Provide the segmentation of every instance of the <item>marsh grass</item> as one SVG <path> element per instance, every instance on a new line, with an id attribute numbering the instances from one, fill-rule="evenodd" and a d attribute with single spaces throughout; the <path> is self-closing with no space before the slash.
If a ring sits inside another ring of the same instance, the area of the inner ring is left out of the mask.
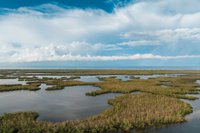
<path id="1" fill-rule="evenodd" d="M 111 108 L 104 111 L 100 115 L 93 116 L 83 120 L 69 121 L 58 123 L 45 122 L 41 122 L 35 121 L 38 115 L 32 112 L 18 113 L 10 114 L 6 114 L 0 118 L 0 132 L 11 132 L 30 133 L 34 132 L 38 133 L 39 132 L 64 133 L 95 132 L 93 133 L 100 132 L 115 132 L 119 129 L 124 131 L 128 131 L 131 129 L 143 129 L 148 128 L 154 126 L 159 126 L 168 124 L 172 123 L 183 122 L 185 121 L 184 116 L 187 114 L 192 112 L 192 108 L 189 104 L 185 103 L 178 99 L 165 96 L 144 93 L 142 94 L 126 94 L 109 100 L 108 103 L 112 105 Z"/>
<path id="2" fill-rule="evenodd" d="M 184 76 L 172 77 L 161 77 L 144 80 L 135 78 L 125 82 L 115 77 L 104 78 L 100 78 L 101 82 L 84 82 L 72 80 L 54 79 L 47 78 L 43 79 L 37 79 L 33 82 L 29 82 L 28 85 L 18 85 L 0 86 L 0 91 L 23 90 L 37 90 L 39 85 L 42 83 L 49 85 L 55 85 L 46 90 L 57 90 L 64 89 L 65 86 L 92 85 L 100 88 L 100 90 L 86 93 L 86 95 L 94 96 L 109 93 L 120 93 L 124 94 L 109 100 L 107 102 L 113 106 L 97 115 L 81 120 L 68 121 L 57 123 L 45 122 L 37 121 L 38 114 L 33 112 L 25 112 L 10 114 L 6 114 L 0 117 L 0 132 L 5 133 L 13 133 L 17 132 L 22 133 L 77 133 L 91 132 L 93 133 L 102 132 L 115 132 L 119 130 L 128 131 L 132 129 L 136 129 L 138 130 L 153 127 L 158 127 L 172 123 L 185 122 L 184 116 L 187 114 L 192 112 L 192 107 L 179 99 L 185 99 L 194 100 L 197 98 L 186 94 L 198 94 L 199 90 L 197 89 L 200 85 L 194 82 L 200 78 L 200 75 L 193 74 L 196 71 L 185 71 L 188 73 L 193 73 Z M 73 73 L 74 75 L 78 75 L 91 74 L 122 74 L 131 74 L 135 73 L 140 74 L 151 74 L 155 71 L 115 71 L 117 70 L 110 71 L 92 71 L 87 70 L 83 71 L 66 71 L 66 73 Z M 177 73 L 177 71 L 156 71 L 158 73 Z M 171 87 L 163 89 L 161 85 L 168 85 Z M 139 94 L 130 94 L 133 92 L 138 92 L 136 91 L 142 92 Z M 178 71 L 178 73 L 183 73 L 184 71 Z M 55 74 L 59 74 L 58 70 Z"/>
<path id="3" fill-rule="evenodd" d="M 124 82 L 118 79 L 114 78 L 102 78 L 100 79 L 104 82 L 95 83 L 94 85 L 101 88 L 101 90 L 97 90 L 92 92 L 88 92 L 87 95 L 93 95 L 91 96 L 99 95 L 107 93 L 130 93 L 136 91 L 151 93 L 151 94 L 164 95 L 178 98 L 194 100 L 197 98 L 190 96 L 186 96 L 186 94 L 198 94 L 199 92 L 199 90 L 195 87 L 200 86 L 194 82 L 198 79 L 200 79 L 200 76 L 196 75 L 197 76 L 193 76 L 189 75 L 191 76 L 172 77 L 171 78 L 167 77 L 162 77 L 144 80 L 138 79 L 134 79 Z M 170 85 L 170 87 L 168 88 L 162 89 L 162 86 L 160 85 Z"/>
<path id="4" fill-rule="evenodd" d="M 18 80 L 21 81 L 37 81 L 39 79 L 36 77 L 19 77 Z"/>
<path id="5" fill-rule="evenodd" d="M 46 89 L 46 90 L 50 91 L 51 90 L 61 90 L 68 86 L 72 86 L 87 85 L 91 85 L 91 83 L 81 82 L 82 81 L 69 80 L 65 81 L 57 79 L 57 80 L 50 81 L 44 82 L 48 85 L 55 85 Z"/>
<path id="6" fill-rule="evenodd" d="M 16 85 L 0 85 L 0 92 L 11 91 L 24 90 L 35 91 L 41 89 L 38 87 L 42 84 L 38 83 L 29 83 L 31 84 L 23 85 L 20 84 Z"/>
<path id="7" fill-rule="evenodd" d="M 50 70 L 46 69 L 47 70 L 41 69 L 29 69 L 25 70 L 0 70 L 0 74 L 5 75 L 10 75 L 14 73 L 20 76 L 32 76 L 35 72 L 35 75 L 49 75 L 51 76 L 56 75 L 71 76 L 90 75 L 144 75 L 161 74 L 200 74 L 200 70 L 99 70 L 93 69 L 88 70 L 80 69 L 53 69 L 55 70 L 49 69 Z"/>

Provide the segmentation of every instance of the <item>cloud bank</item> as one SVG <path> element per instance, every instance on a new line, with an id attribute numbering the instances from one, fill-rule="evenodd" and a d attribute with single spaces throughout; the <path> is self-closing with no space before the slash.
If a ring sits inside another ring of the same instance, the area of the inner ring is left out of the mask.
<path id="1" fill-rule="evenodd" d="M 79 55 L 73 55 L 69 54 L 60 56 L 58 55 L 51 54 L 45 55 L 42 56 L 36 53 L 28 53 L 30 54 L 25 53 L 24 55 L 18 55 L 16 54 L 11 57 L 7 59 L 7 61 L 12 63 L 21 62 L 33 62 L 50 61 L 115 61 L 132 60 L 169 60 L 186 59 L 191 59 L 198 58 L 196 59 L 200 58 L 200 55 L 193 55 L 175 56 L 164 56 L 149 54 L 138 54 L 123 56 L 93 56 L 89 55 L 85 56 Z"/>
<path id="2" fill-rule="evenodd" d="M 116 8 L 111 14 L 99 9 L 88 9 L 64 8 L 57 5 L 47 4 L 35 7 L 23 7 L 16 9 L 1 9 L 0 20 L 0 50 L 1 62 L 21 62 L 54 61 L 93 61 L 130 60 L 179 60 L 188 59 L 195 60 L 199 58 L 200 48 L 199 44 L 200 40 L 200 0 L 164 0 L 150 0 L 148 1 L 141 1 L 130 3 L 124 7 Z"/>

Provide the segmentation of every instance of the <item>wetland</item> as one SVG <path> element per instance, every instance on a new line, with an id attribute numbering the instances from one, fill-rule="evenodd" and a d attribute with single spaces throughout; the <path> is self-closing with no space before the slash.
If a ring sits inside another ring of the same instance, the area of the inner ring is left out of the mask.
<path id="1" fill-rule="evenodd" d="M 77 133 L 88 132 L 145 132 L 149 133 L 154 132 L 158 133 L 186 131 L 185 127 L 189 127 L 191 131 L 199 131 L 198 124 L 200 121 L 199 116 L 200 106 L 199 101 L 200 75 L 200 71 L 196 70 L 68 70 L 64 69 L 62 70 L 0 70 L 0 132 L 5 133 L 10 132 L 29 133 L 52 132 L 56 133 L 77 132 Z"/>

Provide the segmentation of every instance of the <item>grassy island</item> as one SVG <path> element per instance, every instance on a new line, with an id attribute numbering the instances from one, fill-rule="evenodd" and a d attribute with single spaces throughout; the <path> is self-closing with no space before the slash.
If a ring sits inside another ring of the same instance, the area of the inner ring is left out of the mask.
<path id="1" fill-rule="evenodd" d="M 67 80 L 63 78 L 59 79 L 46 78 L 42 79 L 36 78 L 34 76 L 32 83 L 30 78 L 28 78 L 27 85 L 0 85 L 0 91 L 26 90 L 37 91 L 41 83 L 53 86 L 46 89 L 49 91 L 58 91 L 65 88 L 66 86 L 91 85 L 99 87 L 100 89 L 95 91 L 86 93 L 87 96 L 93 96 L 102 95 L 106 93 L 121 93 L 123 94 L 107 101 L 112 106 L 99 114 L 84 119 L 67 121 L 54 123 L 51 122 L 37 121 L 38 114 L 35 112 L 18 112 L 10 114 L 6 114 L 0 117 L 0 132 L 3 133 L 79 133 L 90 132 L 94 133 L 105 132 L 117 132 L 119 129 L 123 131 L 129 131 L 133 129 L 138 130 L 154 127 L 158 127 L 174 123 L 185 122 L 185 115 L 192 112 L 192 107 L 188 104 L 182 101 L 181 99 L 195 100 L 197 98 L 193 96 L 188 96 L 187 94 L 199 94 L 199 84 L 195 83 L 195 81 L 200 79 L 199 71 L 144 71 L 140 70 L 136 71 L 126 71 L 118 70 L 109 71 L 97 70 L 96 74 L 94 70 L 81 71 L 69 71 L 65 70 L 62 75 L 75 73 L 73 76 L 78 76 L 87 74 L 91 75 L 110 74 L 112 75 L 117 74 L 151 74 L 158 73 L 160 74 L 183 73 L 187 75 L 183 75 L 174 77 L 166 77 L 150 78 L 145 80 L 137 78 L 133 78 L 127 81 L 123 81 L 114 77 L 100 78 L 101 82 L 82 82 L 71 79 Z M 62 73 L 58 71 L 51 72 L 47 69 L 44 73 L 51 73 L 51 75 Z M 21 71 L 21 73 L 18 72 L 18 76 L 28 75 L 26 71 Z M 138 91 L 141 93 L 137 94 L 131 93 Z M 35 71 L 32 71 L 39 73 L 43 71 Z M 6 75 L 6 71 L 2 74 Z M 26 78 L 22 79 L 26 81 Z"/>

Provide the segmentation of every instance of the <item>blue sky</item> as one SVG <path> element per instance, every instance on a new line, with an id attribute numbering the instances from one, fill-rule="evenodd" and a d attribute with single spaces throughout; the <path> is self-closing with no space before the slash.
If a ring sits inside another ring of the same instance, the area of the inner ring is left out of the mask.
<path id="1" fill-rule="evenodd" d="M 24 67 L 38 64 L 42 66 L 56 65 L 73 67 L 90 66 L 102 67 L 111 66 L 122 67 L 141 66 L 200 66 L 200 0 L 194 0 L 134 0 L 136 1 L 128 0 L 65 0 L 8 0 L 6 1 L 0 1 L 0 66 L 13 65 L 18 66 L 19 64 Z"/>
<path id="2" fill-rule="evenodd" d="M 83 9 L 90 8 L 96 9 L 100 9 L 104 10 L 108 12 L 112 12 L 115 7 L 123 6 L 130 2 L 134 2 L 130 0 L 5 0 L 7 1 L 3 0 L 5 1 L 0 1 L 0 7 L 3 8 L 10 8 L 15 9 L 13 8 L 27 7 L 36 6 L 44 4 L 56 4 L 61 6 L 70 7 L 74 7 Z"/>

